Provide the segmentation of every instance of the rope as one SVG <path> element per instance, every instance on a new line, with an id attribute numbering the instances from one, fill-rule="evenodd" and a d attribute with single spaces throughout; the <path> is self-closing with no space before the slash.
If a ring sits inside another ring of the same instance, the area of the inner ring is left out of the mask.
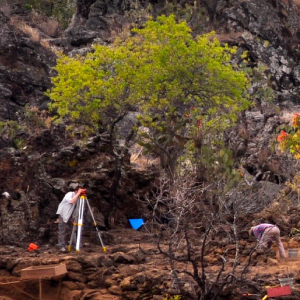
<path id="1" fill-rule="evenodd" d="M 0 285 L 6 285 L 22 282 L 20 281 L 15 281 L 11 282 L 6 282 L 4 283 L 0 282 Z"/>

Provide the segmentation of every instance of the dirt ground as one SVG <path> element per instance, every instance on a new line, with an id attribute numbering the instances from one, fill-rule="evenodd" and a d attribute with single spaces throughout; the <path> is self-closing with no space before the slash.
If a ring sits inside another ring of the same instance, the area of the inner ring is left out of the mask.
<path id="1" fill-rule="evenodd" d="M 300 277 L 299 273 L 300 267 L 300 250 L 297 258 L 288 258 L 282 259 L 278 257 L 278 252 L 276 258 L 267 256 L 263 259 L 256 259 L 256 262 L 250 266 L 249 271 L 246 276 L 248 281 L 262 282 L 264 292 L 261 296 L 243 297 L 244 300 L 261 299 L 266 293 L 267 289 L 276 285 L 280 286 L 279 278 L 288 277 L 294 277 L 293 295 L 294 293 L 296 298 L 281 298 L 286 300 L 296 299 L 300 289 Z M 61 277 L 40 280 L 36 279 L 27 281 L 23 280 L 21 282 L 20 277 L 14 277 L 6 270 L 0 267 L 0 300 L 60 300 L 58 293 L 60 289 L 59 286 Z M 107 253 L 104 255 L 110 255 L 118 251 L 125 249 L 141 247 L 146 250 L 155 247 L 149 240 L 144 232 L 135 231 L 128 229 L 124 230 L 116 230 L 112 233 L 114 236 L 114 241 L 111 245 L 107 245 Z M 40 254 L 36 256 L 37 265 L 42 261 L 51 260 L 70 255 L 69 253 L 65 254 L 61 253 L 54 249 L 44 249 L 41 245 Z M 149 268 L 153 266 L 158 269 L 165 270 L 167 261 L 163 260 L 156 256 L 155 260 L 147 262 Z M 13 254 L 21 259 L 33 255 L 25 251 Z M 83 248 L 79 255 L 85 255 L 92 256 L 94 252 L 87 248 Z M 212 270 L 218 271 L 220 266 L 213 266 Z M 115 296 L 111 295 L 109 299 L 105 297 L 103 299 L 113 300 Z M 0 251 L 1 256 L 6 253 Z M 89 297 L 83 299 L 94 299 Z M 243 290 L 246 293 L 251 291 Z M 118 296 L 114 299 L 120 299 Z M 8 256 L 12 254 L 7 253 Z"/>
<path id="2" fill-rule="evenodd" d="M 0 300 L 25 300 L 29 299 L 50 300 L 58 300 L 58 284 L 54 284 L 48 280 L 42 280 L 40 283 L 39 280 L 23 281 L 19 281 L 16 277 L 14 281 L 7 281 L 10 282 L 16 282 L 5 286 L 1 284 L 1 292 L 2 296 L 0 296 Z"/>

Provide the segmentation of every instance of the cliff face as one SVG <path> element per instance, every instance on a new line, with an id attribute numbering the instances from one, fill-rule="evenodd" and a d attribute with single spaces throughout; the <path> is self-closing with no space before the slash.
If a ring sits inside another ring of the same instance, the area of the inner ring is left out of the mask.
<path id="1" fill-rule="evenodd" d="M 21 111 L 28 104 L 36 106 L 45 110 L 48 100 L 44 93 L 50 86 L 51 81 L 50 77 L 53 73 L 52 68 L 55 63 L 55 56 L 53 52 L 39 44 L 39 42 L 35 41 L 27 34 L 16 27 L 11 19 L 0 12 L 0 26 L 1 30 L 0 47 L 0 118 L 3 120 L 17 120 L 16 112 Z M 24 30 L 26 25 L 22 24 Z"/>
<path id="2" fill-rule="evenodd" d="M 296 1 L 228 1 L 226 6 L 221 10 L 217 12 L 217 18 L 223 26 L 223 32 L 230 34 L 239 34 L 235 40 L 237 45 L 243 49 L 249 51 L 250 58 L 253 63 L 263 62 L 267 67 L 267 71 L 271 76 L 271 84 L 274 90 L 278 91 L 278 101 L 298 101 L 299 77 L 299 39 L 300 35 L 299 26 L 299 14 L 300 16 L 299 3 Z"/>
<path id="3" fill-rule="evenodd" d="M 25 106 L 37 107 L 41 111 L 46 108 L 49 100 L 43 93 L 50 87 L 56 56 L 55 51 L 59 50 L 71 56 L 88 52 L 92 43 L 108 44 L 116 36 L 134 24 L 140 26 L 150 15 L 154 18 L 161 14 L 179 13 L 184 16 L 195 34 L 215 30 L 220 41 L 238 47 L 238 54 L 248 50 L 248 66 L 254 67 L 265 64 L 265 76 L 262 83 L 272 88 L 274 96 L 271 102 L 265 102 L 264 97 L 255 99 L 255 106 L 243 115 L 234 129 L 228 133 L 227 144 L 242 161 L 241 169 L 248 185 L 255 186 L 262 203 L 269 203 L 278 195 L 285 181 L 292 178 L 298 169 L 295 162 L 278 153 L 272 144 L 281 125 L 288 124 L 294 112 L 299 112 L 300 67 L 299 62 L 300 14 L 298 1 L 286 0 L 226 0 L 182 1 L 78 0 L 76 12 L 68 28 L 59 35 L 49 35 L 35 24 L 33 13 L 16 6 L 0 10 L 0 121 L 20 121 L 24 115 Z M 109 299 L 150 299 L 158 285 L 157 295 L 174 286 L 164 259 L 160 271 L 151 260 L 156 251 L 150 241 L 145 250 L 136 247 L 133 242 L 140 243 L 141 238 L 148 244 L 148 234 L 135 232 L 133 241 L 131 230 L 125 237 L 116 229 L 103 233 L 104 243 L 111 246 L 108 256 L 96 254 L 78 257 L 73 254 L 69 257 L 58 256 L 54 249 L 57 237 L 56 211 L 59 203 L 72 184 L 78 182 L 84 183 L 88 191 L 88 198 L 95 211 L 96 220 L 102 230 L 107 229 L 111 208 L 111 188 L 114 179 L 116 158 L 104 135 L 90 138 L 84 142 L 68 135 L 64 125 L 41 126 L 37 119 L 29 128 L 12 128 L 12 123 L 1 126 L 0 151 L 0 227 L 0 243 L 6 245 L 1 248 L 1 274 L 19 276 L 20 269 L 36 263 L 41 264 L 67 262 L 70 271 L 63 287 L 63 299 L 102 299 L 104 294 Z M 121 228 L 128 227 L 128 218 L 147 217 L 148 211 L 141 203 L 136 201 L 135 194 L 148 192 L 156 173 L 150 167 L 145 171 L 135 168 L 128 152 L 124 158 L 125 163 L 121 172 L 120 187 L 117 192 L 118 207 L 115 213 L 115 225 Z M 282 208 L 276 205 L 262 212 L 258 219 L 280 223 L 283 235 L 288 236 L 292 227 L 300 227 L 300 217 L 297 209 Z M 41 253 L 29 253 L 24 261 L 17 258 L 27 248 L 28 242 L 34 241 L 41 245 Z M 253 247 L 242 241 L 243 260 Z M 299 247 L 299 239 L 288 245 L 287 237 L 284 242 L 286 247 Z M 87 239 L 87 243 L 98 244 L 94 235 Z M 222 251 L 217 244 L 212 252 L 215 256 Z M 261 83 L 252 86 L 253 93 Z M 252 274 L 250 279 L 255 279 L 256 274 Z M 272 282 L 277 281 L 273 273 Z M 83 272 L 83 278 L 76 273 Z M 209 262 L 216 263 L 208 256 Z M 217 274 L 213 265 L 212 273 Z"/>
<path id="4" fill-rule="evenodd" d="M 261 63 L 265 64 L 267 84 L 276 92 L 272 103 L 265 103 L 261 99 L 257 99 L 257 107 L 246 113 L 233 132 L 228 135 L 228 145 L 242 158 L 244 170 L 250 175 L 252 184 L 258 181 L 266 183 L 273 197 L 278 192 L 281 183 L 290 178 L 296 172 L 293 163 L 287 164 L 270 146 L 280 125 L 288 123 L 290 117 L 297 108 L 300 75 L 298 38 L 300 37 L 298 25 L 300 21 L 299 7 L 296 1 L 264 0 L 244 1 L 240 0 L 202 1 L 178 1 L 177 5 L 163 1 L 112 1 L 96 0 L 82 1 L 78 0 L 76 13 L 68 29 L 56 38 L 48 36 L 39 28 L 39 36 L 34 35 L 36 27 L 32 17 L 32 12 L 10 9 L 9 13 L 0 12 L 1 35 L 0 40 L 0 116 L 3 121 L 16 120 L 27 104 L 37 107 L 41 110 L 46 109 L 49 99 L 43 94 L 51 85 L 51 77 L 56 57 L 53 47 L 71 55 L 88 51 L 93 42 L 109 43 L 111 39 L 133 23 L 138 25 L 143 23 L 149 15 L 156 16 L 163 13 L 185 12 L 187 21 L 196 34 L 206 32 L 214 29 L 221 41 L 237 46 L 239 53 L 247 50 L 249 54 L 249 66 L 255 66 Z M 84 180 L 89 190 L 92 203 L 103 213 L 99 218 L 104 228 L 106 224 L 110 207 L 109 191 L 114 173 L 113 165 L 115 158 L 109 154 L 111 150 L 103 138 L 93 138 L 85 144 L 66 138 L 64 126 L 45 128 L 32 133 L 18 131 L 17 136 L 11 135 L 9 125 L 2 133 L 0 144 L 1 192 L 10 192 L 11 198 L 3 198 L 0 203 L 1 225 L 4 229 L 1 233 L 1 242 L 26 240 L 34 238 L 54 241 L 56 237 L 55 231 L 49 224 L 55 220 L 56 207 L 72 181 Z M 145 188 L 151 180 L 152 173 L 145 179 L 144 174 L 139 173 L 128 164 L 121 181 L 122 188 L 117 196 L 122 199 L 119 211 L 119 224 L 126 227 L 128 217 L 146 212 L 136 204 L 133 196 L 135 191 Z M 27 147 L 15 147 L 16 139 L 28 141 Z M 132 205 L 136 211 L 129 208 Z M 35 228 L 41 228 L 39 233 Z M 260 187 L 265 189 L 265 184 Z"/>

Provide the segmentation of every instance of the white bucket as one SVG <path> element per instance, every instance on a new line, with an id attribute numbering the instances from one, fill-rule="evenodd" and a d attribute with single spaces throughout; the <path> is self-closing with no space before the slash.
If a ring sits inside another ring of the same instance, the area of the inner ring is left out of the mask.
<path id="1" fill-rule="evenodd" d="M 293 285 L 293 278 L 281 278 L 282 279 L 279 279 L 281 287 L 282 286 L 284 286 L 289 285 L 292 289 Z"/>
<path id="2" fill-rule="evenodd" d="M 288 256 L 289 258 L 293 258 L 298 257 L 298 249 L 288 249 Z"/>

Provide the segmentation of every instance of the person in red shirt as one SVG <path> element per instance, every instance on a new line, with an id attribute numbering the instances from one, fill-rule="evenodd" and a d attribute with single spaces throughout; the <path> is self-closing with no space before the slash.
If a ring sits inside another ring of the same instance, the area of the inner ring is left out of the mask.
<path id="1" fill-rule="evenodd" d="M 254 235 L 256 238 L 258 242 L 258 248 L 261 248 L 270 249 L 274 241 L 276 242 L 279 253 L 281 258 L 285 258 L 286 257 L 285 250 L 281 241 L 280 236 L 280 232 L 279 228 L 275 225 L 270 224 L 266 223 L 263 223 L 252 227 L 249 231 L 249 236 Z"/>

